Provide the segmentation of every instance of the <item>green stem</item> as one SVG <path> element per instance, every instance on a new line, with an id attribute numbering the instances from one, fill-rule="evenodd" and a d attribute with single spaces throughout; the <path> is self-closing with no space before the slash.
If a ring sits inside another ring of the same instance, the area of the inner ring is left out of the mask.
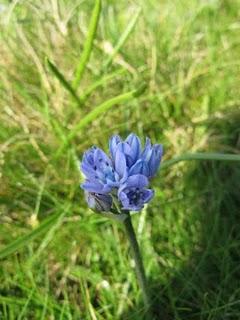
<path id="1" fill-rule="evenodd" d="M 146 310 L 146 313 L 149 317 L 149 319 L 154 319 L 151 317 L 151 299 L 148 288 L 144 267 L 141 255 L 139 246 L 137 241 L 135 232 L 132 224 L 130 215 L 128 215 L 128 217 L 123 221 L 128 239 L 130 243 L 131 248 L 133 257 L 135 262 L 135 268 L 138 282 L 140 287 L 142 291 L 144 302 Z"/>

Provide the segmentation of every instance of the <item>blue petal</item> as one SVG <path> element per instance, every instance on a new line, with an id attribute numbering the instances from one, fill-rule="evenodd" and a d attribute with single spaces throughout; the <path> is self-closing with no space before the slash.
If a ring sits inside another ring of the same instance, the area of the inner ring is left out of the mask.
<path id="1" fill-rule="evenodd" d="M 106 194 L 111 192 L 112 188 L 113 187 L 107 184 L 104 184 L 101 192 L 102 194 Z"/>
<path id="2" fill-rule="evenodd" d="M 136 154 L 134 148 L 126 142 L 124 142 L 123 145 L 123 151 L 126 157 L 127 162 L 127 166 L 129 167 L 133 165 L 137 159 Z"/>
<path id="3" fill-rule="evenodd" d="M 122 139 L 117 135 L 115 135 L 111 137 L 109 141 L 109 149 L 113 160 L 115 159 L 115 155 L 117 147 L 117 146 L 121 141 L 122 143 Z"/>
<path id="4" fill-rule="evenodd" d="M 153 176 L 155 175 L 159 167 L 161 160 L 163 152 L 163 150 L 162 145 L 158 144 L 157 144 L 153 146 L 152 150 L 152 154 L 150 160 L 149 158 L 149 163 L 148 163 L 150 171 L 150 175 Z"/>
<path id="5" fill-rule="evenodd" d="M 120 192 L 118 198 L 119 196 L 119 199 L 121 202 L 124 208 L 125 207 L 129 205 L 129 200 L 127 196 L 124 192 Z"/>
<path id="6" fill-rule="evenodd" d="M 86 151 L 83 155 L 83 157 L 82 162 L 88 164 L 88 165 L 92 165 L 94 164 L 93 155 L 94 154 L 92 150 L 93 149 L 90 149 Z"/>
<path id="7" fill-rule="evenodd" d="M 104 186 L 99 182 L 97 181 L 87 181 L 82 184 L 81 183 L 81 188 L 89 192 L 98 193 L 106 193 L 108 192 L 104 192 L 103 189 Z"/>
<path id="8" fill-rule="evenodd" d="M 122 142 L 118 144 L 116 151 L 117 152 L 119 150 L 125 155 L 126 159 L 126 164 L 128 167 L 132 165 L 135 162 L 134 157 L 133 151 L 130 145 L 126 142 Z M 116 157 L 116 152 L 115 154 Z"/>
<path id="9" fill-rule="evenodd" d="M 115 156 L 115 169 L 119 176 L 121 180 L 127 178 L 127 172 L 126 159 L 124 153 L 122 151 L 122 143 L 120 143 L 117 148 Z"/>
<path id="10" fill-rule="evenodd" d="M 84 174 L 87 178 L 95 177 L 96 175 L 96 171 L 90 166 L 84 162 L 82 162 L 81 165 L 81 169 Z"/>
<path id="11" fill-rule="evenodd" d="M 141 159 L 140 159 L 130 168 L 129 172 L 129 176 L 131 176 L 137 174 L 142 174 L 148 177 L 149 175 L 149 169 L 146 163 L 146 162 Z"/>
<path id="12" fill-rule="evenodd" d="M 106 182 L 108 186 L 112 188 L 117 187 L 119 186 L 119 182 L 115 182 L 109 179 L 106 179 Z"/>
<path id="13" fill-rule="evenodd" d="M 141 158 L 142 158 L 147 162 L 148 162 L 152 154 L 152 149 L 151 142 L 149 138 L 146 138 L 146 141 L 144 149 L 142 153 Z"/>
<path id="14" fill-rule="evenodd" d="M 132 152 L 131 146 L 127 143 L 126 142 L 122 142 L 119 146 L 120 149 L 121 147 L 121 150 L 125 155 L 130 156 L 131 156 Z"/>
<path id="15" fill-rule="evenodd" d="M 135 162 L 138 158 L 140 156 L 141 148 L 141 144 L 140 140 L 137 135 L 136 135 L 132 133 L 127 137 L 125 141 L 131 146 L 131 157 L 134 161 Z"/>
<path id="16" fill-rule="evenodd" d="M 99 168 L 103 168 L 101 167 L 106 166 L 107 162 L 109 166 L 110 165 L 112 164 L 110 159 L 106 154 L 106 153 L 101 150 L 102 149 L 97 148 L 94 153 L 94 164 Z"/>
<path id="17" fill-rule="evenodd" d="M 137 188 L 141 189 L 147 186 L 148 185 L 148 181 L 147 177 L 141 174 L 137 174 L 129 177 L 128 178 L 126 181 L 126 188 Z"/>
<path id="18" fill-rule="evenodd" d="M 148 203 L 153 197 L 154 195 L 154 191 L 150 189 L 146 189 L 142 191 L 143 195 L 142 198 L 144 202 L 144 203 Z"/>
<path id="19" fill-rule="evenodd" d="M 121 193 L 125 191 L 127 191 L 127 186 L 126 182 L 122 184 L 121 183 L 119 188 L 118 191 L 118 197 L 120 200 L 121 196 Z"/>
<path id="20" fill-rule="evenodd" d="M 124 210 L 137 211 L 141 210 L 143 206 L 142 205 L 138 206 L 134 205 L 130 205 L 129 200 L 129 199 L 126 194 L 125 192 L 120 192 L 118 198 L 119 196 L 119 200 L 121 201 L 123 211 Z"/>

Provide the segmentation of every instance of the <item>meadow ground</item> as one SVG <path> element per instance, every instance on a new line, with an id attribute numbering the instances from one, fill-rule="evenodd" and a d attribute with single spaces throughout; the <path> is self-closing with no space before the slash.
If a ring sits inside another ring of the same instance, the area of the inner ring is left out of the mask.
<path id="1" fill-rule="evenodd" d="M 142 139 L 146 136 L 164 145 L 164 161 L 186 153 L 205 152 L 240 154 L 240 58 L 240 2 L 236 0 L 219 0 L 199 1 L 195 0 L 103 1 L 94 44 L 89 36 L 89 22 L 95 2 L 88 0 L 41 0 L 1 1 L 0 8 L 0 267 L 0 319 L 79 319 L 88 320 L 145 319 L 141 294 L 136 281 L 128 245 L 121 225 L 92 212 L 87 208 L 79 185 L 81 178 L 77 164 L 84 150 L 94 144 L 106 149 L 109 136 L 116 132 L 125 137 L 129 132 L 136 132 Z M 184 161 L 162 168 L 153 183 L 156 193 L 154 200 L 142 213 L 134 216 L 133 221 L 142 250 L 157 319 L 168 320 L 235 320 L 240 319 L 240 187 L 240 162 L 203 160 L 197 161 Z M 146 91 L 132 94 L 145 83 Z M 63 74 L 67 82 L 60 78 L 59 71 Z M 92 34 L 94 34 L 94 22 L 92 18 Z"/>

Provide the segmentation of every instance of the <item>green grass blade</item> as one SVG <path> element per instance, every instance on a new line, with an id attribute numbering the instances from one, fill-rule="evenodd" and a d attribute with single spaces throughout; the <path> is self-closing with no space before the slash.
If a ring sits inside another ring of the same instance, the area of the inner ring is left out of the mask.
<path id="1" fill-rule="evenodd" d="M 211 153 L 210 153 L 194 153 L 190 154 L 184 154 L 180 156 L 174 158 L 163 162 L 161 166 L 161 169 L 164 169 L 176 164 L 179 162 L 183 161 L 196 160 L 205 160 L 224 161 L 240 161 L 240 155 L 234 154 Z"/>
<path id="2" fill-rule="evenodd" d="M 120 75 L 126 72 L 128 70 L 122 69 L 120 69 L 103 77 L 96 81 L 91 85 L 88 88 L 87 87 L 85 91 L 80 97 L 82 104 L 84 103 L 94 90 L 95 90 L 99 87 L 107 84 L 107 82 Z"/>
<path id="3" fill-rule="evenodd" d="M 31 302 L 33 294 L 35 290 L 35 288 L 33 288 L 30 293 L 28 298 L 25 303 L 22 309 L 20 314 L 19 315 L 17 320 L 25 319 L 24 318 L 25 313 L 26 315 L 26 311 L 30 302 Z"/>
<path id="4" fill-rule="evenodd" d="M 12 242 L 0 251 L 0 259 L 4 258 L 9 255 L 17 251 L 24 246 L 28 244 L 28 243 L 36 238 L 49 229 L 58 219 L 64 213 L 60 212 L 62 213 L 57 213 L 46 219 L 36 228 L 32 231 L 23 236 L 18 238 Z"/>
<path id="5" fill-rule="evenodd" d="M 104 102 L 96 107 L 84 117 L 81 120 L 71 131 L 67 137 L 66 141 L 60 148 L 57 152 L 55 157 L 53 158 L 55 159 L 59 157 L 63 152 L 67 146 L 80 131 L 102 114 L 107 111 L 112 107 L 117 104 L 122 103 L 129 100 L 134 98 L 137 97 L 143 93 L 146 88 L 145 84 L 141 85 L 138 89 L 127 92 L 110 99 Z"/>
<path id="6" fill-rule="evenodd" d="M 94 120 L 103 113 L 107 111 L 113 106 L 117 104 L 122 103 L 130 99 L 137 97 L 143 93 L 146 88 L 146 86 L 144 85 L 138 88 L 138 89 L 127 92 L 110 99 L 104 102 L 98 106 L 84 117 L 73 129 L 70 133 L 67 138 L 68 142 L 69 142 L 75 137 L 77 133 L 81 130 L 87 125 Z"/>
<path id="7" fill-rule="evenodd" d="M 77 88 L 80 83 L 83 74 L 87 64 L 89 60 L 93 45 L 94 40 L 96 35 L 97 28 L 101 10 L 101 0 L 96 0 L 95 4 L 90 21 L 87 37 L 85 42 L 84 45 L 83 51 L 78 65 L 76 71 L 75 77 L 73 83 L 73 88 Z"/>
<path id="8" fill-rule="evenodd" d="M 141 12 L 141 8 L 138 8 L 138 9 L 128 24 L 125 30 L 119 39 L 111 54 L 108 58 L 104 66 L 106 68 L 111 64 L 114 58 L 124 44 L 127 40 L 129 36 L 133 30 L 136 24 Z"/>
<path id="9" fill-rule="evenodd" d="M 9 305 L 10 303 L 10 305 L 14 305 L 18 306 L 16 305 L 24 306 L 26 302 L 27 301 L 23 298 L 17 297 L 8 297 L 0 295 L 0 302 L 1 304 L 5 303 Z"/>
<path id="10" fill-rule="evenodd" d="M 50 69 L 62 85 L 71 95 L 74 99 L 80 106 L 81 103 L 81 99 L 80 99 L 75 91 L 71 85 L 65 78 L 63 75 L 55 65 L 47 58 L 46 60 L 48 65 Z"/>

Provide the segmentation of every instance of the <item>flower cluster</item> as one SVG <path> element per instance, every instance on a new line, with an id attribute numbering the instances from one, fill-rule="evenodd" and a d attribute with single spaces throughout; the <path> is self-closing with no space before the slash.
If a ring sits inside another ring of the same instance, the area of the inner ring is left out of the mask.
<path id="1" fill-rule="evenodd" d="M 163 152 L 162 145 L 158 144 L 152 145 L 150 139 L 147 138 L 144 148 L 142 150 L 140 138 L 132 133 L 124 141 L 117 135 L 113 136 L 109 141 L 110 157 L 99 148 L 93 147 L 84 153 L 81 165 L 81 169 L 86 178 L 85 182 L 80 186 L 85 190 L 85 194 L 89 207 L 97 211 L 111 211 L 114 204 L 122 210 L 138 211 L 142 209 L 144 205 L 150 201 L 154 195 L 154 191 L 148 188 L 149 181 L 156 173 L 160 164 Z"/>

